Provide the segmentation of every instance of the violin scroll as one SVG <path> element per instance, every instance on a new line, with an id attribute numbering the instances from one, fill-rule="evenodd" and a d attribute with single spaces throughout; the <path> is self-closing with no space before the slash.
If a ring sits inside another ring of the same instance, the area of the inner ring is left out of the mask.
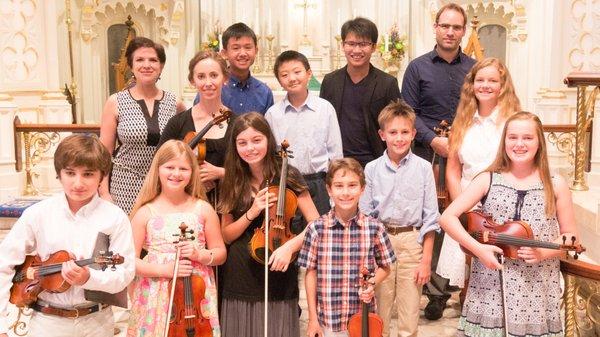
<path id="1" fill-rule="evenodd" d="M 183 222 L 179 225 L 180 233 L 176 234 L 172 234 L 177 238 L 174 242 L 175 243 L 186 241 L 191 241 L 195 240 L 195 237 L 191 234 L 195 233 L 193 229 L 187 229 L 187 225 Z"/>
<path id="2" fill-rule="evenodd" d="M 109 264 L 110 266 L 111 264 L 111 271 L 115 271 L 116 269 L 116 265 L 118 264 L 122 264 L 124 261 L 124 257 L 119 254 L 115 254 L 114 255 L 112 251 L 105 252 L 107 251 L 99 251 L 99 256 L 95 258 L 95 263 L 99 265 L 100 265 L 102 271 L 106 270 Z"/>
<path id="3" fill-rule="evenodd" d="M 580 254 L 586 251 L 586 248 L 582 246 L 582 245 L 578 243 L 576 245 L 576 237 L 572 235 L 570 239 L 571 243 L 567 245 L 567 239 L 566 235 L 562 235 L 562 245 L 560 245 L 561 249 L 567 252 L 566 257 L 567 257 L 571 256 L 567 253 L 571 251 L 574 251 L 573 258 L 577 260 Z"/>

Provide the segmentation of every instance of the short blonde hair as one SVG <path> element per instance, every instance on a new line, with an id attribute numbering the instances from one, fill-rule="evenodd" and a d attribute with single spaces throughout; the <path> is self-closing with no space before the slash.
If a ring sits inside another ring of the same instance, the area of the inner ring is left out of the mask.
<path id="1" fill-rule="evenodd" d="M 414 128 L 416 116 L 412 107 L 407 104 L 403 99 L 399 99 L 390 103 L 385 107 L 383 108 L 378 117 L 378 123 L 381 130 L 385 130 L 385 125 L 390 122 L 396 117 L 402 117 L 407 119 L 410 123 L 412 128 Z"/>

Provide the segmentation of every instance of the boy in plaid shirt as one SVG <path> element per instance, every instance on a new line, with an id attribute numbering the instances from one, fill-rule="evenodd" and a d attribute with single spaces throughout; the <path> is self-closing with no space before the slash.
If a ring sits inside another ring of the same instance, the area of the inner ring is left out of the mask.
<path id="1" fill-rule="evenodd" d="M 358 205 L 361 194 L 365 187 L 365 178 L 361 165 L 352 158 L 332 160 L 326 178 L 326 186 L 328 193 L 334 204 L 333 209 L 308 225 L 297 265 L 306 269 L 305 285 L 309 312 L 308 336 L 330 337 L 347 336 L 347 324 L 351 316 L 358 312 L 362 301 L 369 303 L 370 311 L 375 311 L 374 287 L 387 277 L 390 272 L 390 265 L 395 262 L 396 258 L 384 228 L 380 222 L 359 212 Z M 370 286 L 364 290 L 358 288 L 361 268 L 365 267 L 371 272 L 376 272 L 370 280 Z"/>

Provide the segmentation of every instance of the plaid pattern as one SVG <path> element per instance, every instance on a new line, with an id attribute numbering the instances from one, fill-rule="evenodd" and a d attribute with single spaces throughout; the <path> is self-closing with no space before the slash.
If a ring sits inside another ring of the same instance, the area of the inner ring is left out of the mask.
<path id="1" fill-rule="evenodd" d="M 317 300 L 319 324 L 334 331 L 345 331 L 350 317 L 359 311 L 361 304 L 359 300 L 357 287 L 360 279 L 360 271 L 364 265 L 372 272 L 379 266 L 390 266 L 396 259 L 392 247 L 382 224 L 377 220 L 360 213 L 345 225 L 336 219 L 333 210 L 309 224 L 298 259 L 298 266 L 310 269 L 317 269 Z M 375 311 L 375 300 L 370 303 L 370 310 Z"/>

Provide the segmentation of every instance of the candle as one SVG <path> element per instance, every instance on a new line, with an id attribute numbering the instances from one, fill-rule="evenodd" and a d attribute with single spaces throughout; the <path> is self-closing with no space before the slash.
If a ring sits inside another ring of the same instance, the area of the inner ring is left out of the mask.
<path id="1" fill-rule="evenodd" d="M 259 36 L 260 34 L 260 29 L 259 14 L 259 10 L 257 7 L 255 10 L 254 30 L 256 35 Z"/>
<path id="2" fill-rule="evenodd" d="M 222 34 L 219 34 L 217 38 L 218 38 L 218 42 L 220 47 L 220 49 L 224 49 L 222 45 L 221 46 L 222 42 Z"/>
<path id="3" fill-rule="evenodd" d="M 389 36 L 386 32 L 386 34 L 384 34 L 384 51 L 387 52 L 389 51 Z"/>
<path id="4" fill-rule="evenodd" d="M 353 10 L 353 18 L 356 18 L 357 16 L 357 11 L 355 7 Z"/>
<path id="5" fill-rule="evenodd" d="M 341 30 L 341 9 L 338 8 L 337 11 L 337 30 Z"/>
<path id="6" fill-rule="evenodd" d="M 267 33 L 268 35 L 272 35 L 272 15 L 271 8 L 269 8 L 268 11 L 268 16 L 267 29 Z"/>

